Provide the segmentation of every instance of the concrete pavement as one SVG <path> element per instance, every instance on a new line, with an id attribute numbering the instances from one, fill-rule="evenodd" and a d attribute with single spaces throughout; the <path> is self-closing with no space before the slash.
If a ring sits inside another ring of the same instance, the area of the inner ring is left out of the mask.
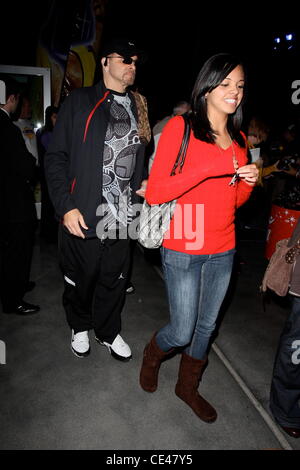
<path id="1" fill-rule="evenodd" d="M 37 282 L 35 290 L 25 296 L 27 301 L 42 305 L 38 314 L 23 318 L 19 316 L 0 314 L 0 338 L 6 344 L 6 364 L 0 365 L 1 386 L 0 390 L 1 428 L 0 449 L 43 449 L 162 450 L 166 449 L 205 450 L 230 450 L 300 449 L 300 442 L 282 433 L 273 421 L 268 408 L 268 396 L 274 358 L 280 333 L 288 312 L 288 306 L 274 301 L 263 310 L 258 288 L 266 265 L 263 255 L 263 240 L 242 240 L 239 252 L 245 263 L 235 272 L 216 337 L 209 356 L 209 365 L 203 377 L 201 392 L 218 410 L 218 420 L 212 424 L 203 423 L 174 393 L 180 356 L 176 356 L 162 364 L 159 379 L 159 389 L 153 394 L 148 394 L 139 387 L 138 379 L 144 346 L 154 331 L 164 325 L 169 315 L 163 280 L 157 267 L 137 248 L 135 252 L 133 275 L 132 279 L 136 289 L 134 294 L 128 295 L 122 317 L 123 324 L 122 335 L 132 348 L 133 358 L 129 363 L 121 363 L 113 359 L 105 348 L 96 343 L 90 331 L 91 355 L 83 359 L 76 358 L 70 351 L 70 333 L 61 303 L 62 279 L 57 262 L 56 246 L 43 243 L 37 237 L 31 278 Z"/>

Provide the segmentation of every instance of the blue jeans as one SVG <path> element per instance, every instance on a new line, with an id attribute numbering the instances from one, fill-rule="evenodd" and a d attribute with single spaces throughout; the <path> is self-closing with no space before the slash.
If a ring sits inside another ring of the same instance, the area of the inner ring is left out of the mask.
<path id="1" fill-rule="evenodd" d="M 179 252 L 162 247 L 161 251 L 162 261 L 169 303 L 170 315 L 170 322 L 157 333 L 156 338 L 157 344 L 164 352 L 173 347 L 185 347 L 186 354 L 198 359 L 205 359 L 210 338 L 215 328 L 218 314 L 227 291 L 231 275 L 235 249 L 220 253 L 209 255 L 196 255 Z"/>

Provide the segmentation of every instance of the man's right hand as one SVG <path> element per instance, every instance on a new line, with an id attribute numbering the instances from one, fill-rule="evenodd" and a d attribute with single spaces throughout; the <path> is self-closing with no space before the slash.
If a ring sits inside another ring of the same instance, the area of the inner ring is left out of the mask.
<path id="1" fill-rule="evenodd" d="M 78 209 L 73 209 L 66 213 L 63 217 L 63 225 L 67 228 L 70 233 L 76 236 L 83 238 L 85 238 L 85 236 L 81 229 L 81 228 L 88 229 L 88 228 L 85 223 L 84 219 L 82 215 Z"/>

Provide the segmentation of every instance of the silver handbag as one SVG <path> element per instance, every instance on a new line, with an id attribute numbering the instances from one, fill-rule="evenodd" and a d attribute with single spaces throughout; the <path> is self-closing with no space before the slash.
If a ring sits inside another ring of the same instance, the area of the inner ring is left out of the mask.
<path id="1" fill-rule="evenodd" d="M 138 240 L 141 245 L 149 249 L 155 249 L 160 247 L 163 241 L 164 235 L 168 229 L 176 207 L 176 199 L 171 201 L 155 205 L 149 205 L 146 200 L 144 200 L 141 211 L 139 223 L 139 231 Z M 191 127 L 189 117 L 183 114 L 185 125 L 182 143 L 171 173 L 171 176 L 175 175 L 178 167 L 179 172 L 181 174 L 184 163 L 190 135 Z"/>

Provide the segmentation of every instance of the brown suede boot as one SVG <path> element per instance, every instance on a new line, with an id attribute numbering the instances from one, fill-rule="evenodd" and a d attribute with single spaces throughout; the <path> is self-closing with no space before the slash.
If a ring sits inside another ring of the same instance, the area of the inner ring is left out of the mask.
<path id="1" fill-rule="evenodd" d="M 180 364 L 178 379 L 175 390 L 176 395 L 189 405 L 198 417 L 205 422 L 214 422 L 217 417 L 216 411 L 198 392 L 198 387 L 207 361 L 207 357 L 205 360 L 198 360 L 184 353 L 183 352 Z"/>
<path id="2" fill-rule="evenodd" d="M 142 367 L 140 373 L 140 384 L 143 389 L 148 392 L 153 392 L 157 389 L 158 375 L 159 369 L 162 361 L 164 357 L 165 357 L 173 351 L 173 348 L 166 352 L 162 351 L 158 346 L 155 339 L 156 333 L 155 333 L 150 341 L 146 346 L 144 350 Z"/>

